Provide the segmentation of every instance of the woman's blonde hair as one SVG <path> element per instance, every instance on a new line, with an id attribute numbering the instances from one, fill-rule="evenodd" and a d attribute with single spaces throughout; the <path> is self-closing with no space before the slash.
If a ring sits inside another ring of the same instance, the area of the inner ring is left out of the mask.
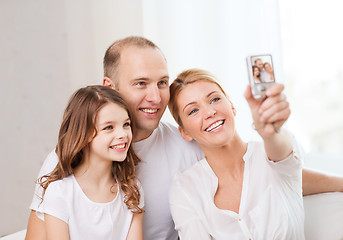
<path id="1" fill-rule="evenodd" d="M 226 97 L 227 97 L 226 93 L 225 92 L 219 84 L 216 79 L 217 79 L 213 74 L 205 70 L 199 69 L 190 69 L 184 71 L 177 76 L 177 77 L 170 86 L 170 98 L 169 102 L 168 107 L 173 117 L 180 127 L 184 127 L 183 126 L 179 113 L 179 109 L 177 104 L 177 100 L 178 96 L 183 89 L 188 85 L 199 81 L 203 81 L 212 83 L 216 84 Z"/>
<path id="2" fill-rule="evenodd" d="M 81 164 L 83 160 L 83 151 L 96 135 L 97 131 L 95 125 L 96 117 L 101 108 L 110 103 L 114 103 L 125 109 L 130 117 L 130 113 L 126 103 L 117 91 L 107 87 L 95 85 L 79 89 L 72 95 L 64 112 L 62 123 L 59 131 L 58 142 L 56 148 L 56 153 L 59 159 L 58 163 L 54 170 L 49 174 L 38 179 L 39 184 L 43 187 L 43 193 L 42 200 L 43 200 L 45 192 L 50 183 L 69 176 L 73 173 L 75 168 Z M 113 161 L 112 166 L 112 175 L 125 195 L 125 203 L 130 210 L 137 212 L 142 212 L 142 209 L 139 208 L 140 196 L 135 168 L 140 160 L 130 144 L 128 151 L 126 160 L 122 162 L 117 162 Z M 132 121 L 132 130 L 134 134 L 134 124 Z"/>

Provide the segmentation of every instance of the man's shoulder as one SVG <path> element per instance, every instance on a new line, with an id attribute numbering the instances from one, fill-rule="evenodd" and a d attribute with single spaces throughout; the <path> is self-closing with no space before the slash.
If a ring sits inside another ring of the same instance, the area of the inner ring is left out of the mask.
<path id="1" fill-rule="evenodd" d="M 190 183 L 195 182 L 199 183 L 199 176 L 205 175 L 209 175 L 208 174 L 205 167 L 204 166 L 204 161 L 207 161 L 204 159 L 202 159 L 190 167 L 186 169 L 180 171 L 176 174 L 174 178 L 174 182 L 177 182 L 182 185 L 185 183 Z"/>
<path id="2" fill-rule="evenodd" d="M 166 142 L 171 145 L 176 145 L 178 148 L 183 149 L 192 148 L 201 149 L 195 141 L 188 141 L 184 140 L 179 131 L 177 127 L 170 123 L 162 122 L 161 121 L 158 128 L 161 137 L 161 141 Z"/>
<path id="3" fill-rule="evenodd" d="M 45 160 L 41 168 L 39 173 L 39 177 L 43 176 L 44 175 L 49 174 L 56 166 L 59 160 L 57 155 L 55 151 L 55 149 L 53 149 L 48 155 Z"/>

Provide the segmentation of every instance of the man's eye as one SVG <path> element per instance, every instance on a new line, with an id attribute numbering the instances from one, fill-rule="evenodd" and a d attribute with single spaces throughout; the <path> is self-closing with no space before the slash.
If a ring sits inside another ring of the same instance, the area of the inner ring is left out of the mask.
<path id="1" fill-rule="evenodd" d="M 142 82 L 137 82 L 136 85 L 139 86 L 145 86 L 145 82 L 141 81 Z"/>
<path id="2" fill-rule="evenodd" d="M 190 111 L 188 115 L 191 115 L 197 112 L 198 110 L 199 109 L 194 109 Z"/>
<path id="3" fill-rule="evenodd" d="M 168 85 L 168 82 L 164 80 L 162 82 L 161 80 L 158 84 L 159 86 L 163 86 Z"/>
<path id="4" fill-rule="evenodd" d="M 221 99 L 218 97 L 217 97 L 213 99 L 212 98 L 211 103 L 213 103 L 217 102 Z"/>

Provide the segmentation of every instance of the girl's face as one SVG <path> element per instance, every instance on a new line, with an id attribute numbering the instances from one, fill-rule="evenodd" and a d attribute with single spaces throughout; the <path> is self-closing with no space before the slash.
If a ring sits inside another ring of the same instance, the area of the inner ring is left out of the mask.
<path id="1" fill-rule="evenodd" d="M 255 77 L 259 76 L 260 72 L 258 68 L 256 67 L 255 66 L 253 70 L 253 74 Z"/>
<path id="2" fill-rule="evenodd" d="M 189 141 L 195 139 L 204 150 L 210 147 L 217 147 L 228 144 L 230 140 L 235 134 L 235 124 L 234 122 L 235 110 L 232 104 L 216 84 L 204 81 L 199 81 L 188 85 L 180 92 L 177 101 L 180 117 L 184 127 L 179 128 L 181 133 L 185 140 Z"/>
<path id="3" fill-rule="evenodd" d="M 103 161 L 116 161 L 120 162 L 126 159 L 127 154 L 132 138 L 131 123 L 127 111 L 122 107 L 117 104 L 113 103 L 108 103 L 102 108 L 100 110 L 97 115 L 95 124 L 97 132 L 97 134 L 90 143 L 90 154 L 91 158 L 96 158 Z"/>

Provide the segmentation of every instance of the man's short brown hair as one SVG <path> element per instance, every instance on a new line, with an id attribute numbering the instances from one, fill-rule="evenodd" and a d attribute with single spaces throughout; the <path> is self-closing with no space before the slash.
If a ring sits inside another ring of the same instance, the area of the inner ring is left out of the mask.
<path id="1" fill-rule="evenodd" d="M 105 54 L 103 62 L 104 72 L 104 77 L 108 77 L 109 78 L 116 83 L 116 75 L 118 70 L 118 66 L 120 62 L 120 57 L 122 50 L 131 46 L 144 48 L 148 47 L 160 50 L 153 42 L 143 37 L 137 36 L 131 36 L 123 39 L 118 40 L 109 46 Z"/>

